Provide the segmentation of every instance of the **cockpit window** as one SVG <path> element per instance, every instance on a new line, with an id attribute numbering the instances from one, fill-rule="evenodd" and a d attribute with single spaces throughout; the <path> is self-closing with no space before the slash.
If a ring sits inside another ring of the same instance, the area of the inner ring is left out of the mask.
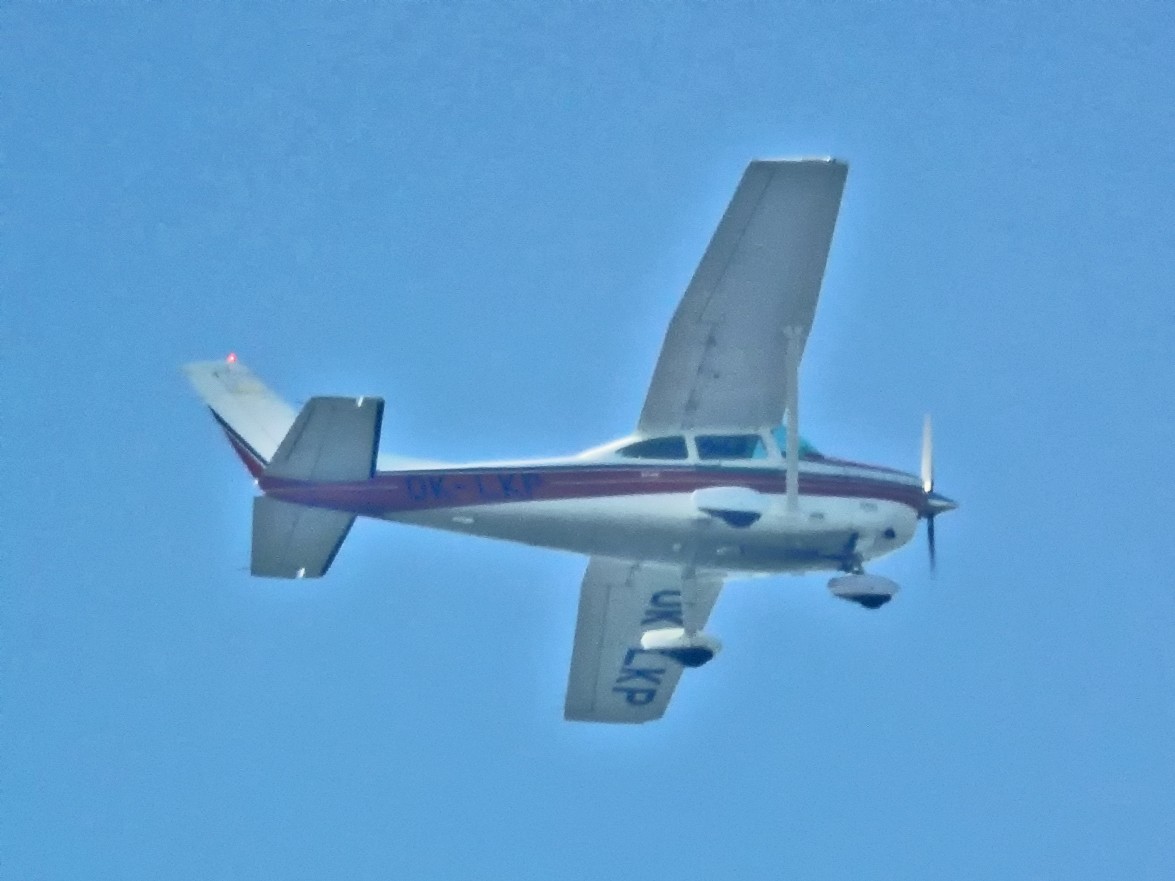
<path id="1" fill-rule="evenodd" d="M 682 460 L 688 458 L 688 452 L 684 436 L 666 436 L 639 441 L 618 450 L 618 454 L 627 458 Z"/>
<path id="2" fill-rule="evenodd" d="M 799 454 L 801 459 L 808 458 L 823 458 L 817 449 L 801 436 L 799 440 Z M 787 430 L 786 426 L 778 426 L 772 433 L 779 447 L 782 456 L 787 457 Z"/>
<path id="3" fill-rule="evenodd" d="M 733 435 L 697 435 L 696 440 L 699 458 L 703 460 L 757 459 L 766 459 L 767 451 L 762 439 L 758 434 L 735 434 Z"/>

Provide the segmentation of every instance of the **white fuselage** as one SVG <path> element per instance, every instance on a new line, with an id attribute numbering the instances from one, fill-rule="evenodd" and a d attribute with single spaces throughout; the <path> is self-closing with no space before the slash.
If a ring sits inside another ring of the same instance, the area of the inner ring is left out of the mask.
<path id="1" fill-rule="evenodd" d="M 678 461 L 635 461 L 616 452 L 632 448 L 629 438 L 572 458 L 460 464 L 382 462 L 371 480 L 350 484 L 280 483 L 262 478 L 265 492 L 296 502 L 400 522 L 596 556 L 668 564 L 720 572 L 755 574 L 858 569 L 862 563 L 895 550 L 911 540 L 927 499 L 917 476 L 814 455 L 799 462 L 796 499 L 789 501 L 784 453 L 772 444 L 765 459 L 716 462 L 701 460 L 691 434 L 688 457 Z M 715 505 L 748 508 L 743 512 L 714 510 Z"/>
<path id="2" fill-rule="evenodd" d="M 712 571 L 746 575 L 843 569 L 847 546 L 853 542 L 852 552 L 863 562 L 899 549 L 914 536 L 919 514 L 906 504 L 884 499 L 800 495 L 798 512 L 788 512 L 785 494 L 768 494 L 768 512 L 748 527 L 734 527 L 697 509 L 690 493 L 667 493 L 629 496 L 518 502 L 385 514 L 389 520 L 596 556 L 694 566 Z"/>

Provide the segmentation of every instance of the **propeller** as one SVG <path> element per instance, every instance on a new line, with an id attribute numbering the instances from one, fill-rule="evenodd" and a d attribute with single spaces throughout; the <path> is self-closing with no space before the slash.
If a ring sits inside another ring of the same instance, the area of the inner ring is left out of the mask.
<path id="1" fill-rule="evenodd" d="M 928 494 L 932 492 L 934 483 L 933 466 L 933 440 L 931 416 L 927 414 L 924 420 L 921 457 L 921 477 L 923 491 Z"/>
<path id="2" fill-rule="evenodd" d="M 922 488 L 926 498 L 924 509 L 921 516 L 927 521 L 927 536 L 930 568 L 932 575 L 936 568 L 935 517 L 942 512 L 955 509 L 958 505 L 953 501 L 934 492 L 933 443 L 931 418 L 928 414 L 924 420 L 921 457 L 921 475 Z"/>
<path id="3" fill-rule="evenodd" d="M 933 492 L 934 482 L 933 459 L 933 437 L 931 417 L 928 413 L 924 419 L 920 469 L 923 492 L 928 495 Z M 936 548 L 934 524 L 934 513 L 927 513 L 927 536 L 930 568 L 932 575 L 936 569 Z"/>
<path id="4" fill-rule="evenodd" d="M 934 514 L 927 515 L 927 536 L 929 555 L 929 566 L 932 576 L 936 573 L 936 546 L 935 537 Z"/>

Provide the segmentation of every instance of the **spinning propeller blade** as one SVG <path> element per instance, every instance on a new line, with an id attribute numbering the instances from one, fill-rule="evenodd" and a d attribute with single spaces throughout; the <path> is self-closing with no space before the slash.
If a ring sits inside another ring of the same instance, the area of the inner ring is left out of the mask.
<path id="1" fill-rule="evenodd" d="M 933 491 L 934 482 L 933 465 L 933 444 L 931 416 L 927 414 L 924 420 L 921 457 L 921 476 L 923 492 L 929 493 Z"/>
<path id="2" fill-rule="evenodd" d="M 921 473 L 922 489 L 927 496 L 926 505 L 923 515 L 927 522 L 927 536 L 930 570 L 933 577 L 936 569 L 936 548 L 934 518 L 943 511 L 952 509 L 956 506 L 954 502 L 934 493 L 933 441 L 931 418 L 928 413 L 924 421 L 921 457 Z"/>
<path id="3" fill-rule="evenodd" d="M 927 534 L 929 554 L 929 560 L 930 570 L 933 576 L 936 570 L 936 547 L 935 538 L 934 515 L 927 516 Z"/>

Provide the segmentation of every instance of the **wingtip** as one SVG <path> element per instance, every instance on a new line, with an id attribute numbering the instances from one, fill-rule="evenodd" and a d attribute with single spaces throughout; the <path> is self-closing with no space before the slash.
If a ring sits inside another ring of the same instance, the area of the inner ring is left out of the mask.
<path id="1" fill-rule="evenodd" d="M 822 164 L 839 165 L 847 167 L 848 161 L 842 158 L 826 155 L 828 156 L 805 156 L 783 157 L 762 157 L 753 160 L 753 163 L 760 163 L 781 164 L 785 163 L 794 164 Z"/>

